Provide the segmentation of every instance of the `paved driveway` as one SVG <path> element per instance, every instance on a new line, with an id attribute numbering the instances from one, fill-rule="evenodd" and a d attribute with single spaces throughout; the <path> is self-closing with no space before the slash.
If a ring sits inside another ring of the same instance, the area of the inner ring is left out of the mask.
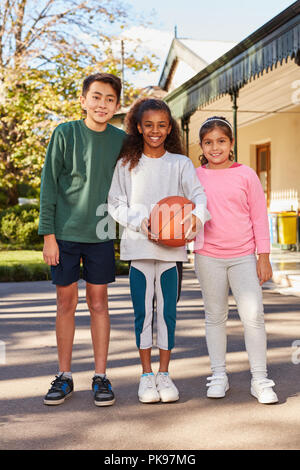
<path id="1" fill-rule="evenodd" d="M 206 378 L 210 372 L 205 340 L 203 304 L 198 284 L 191 269 L 185 269 L 182 297 L 178 307 L 177 342 L 173 355 L 170 372 L 180 391 L 180 401 L 173 404 L 140 404 L 137 399 L 137 387 L 140 371 L 133 330 L 133 319 L 127 277 L 121 277 L 110 287 L 111 335 L 109 362 L 109 376 L 115 389 L 117 400 L 114 407 L 98 408 L 94 406 L 90 389 L 93 365 L 88 312 L 84 297 L 84 283 L 80 282 L 80 298 L 76 322 L 77 326 L 72 367 L 76 393 L 64 405 L 56 407 L 43 406 L 42 399 L 56 370 L 55 313 L 55 288 L 48 282 L 0 284 L 0 338 L 6 345 L 6 363 L 0 366 L 0 449 L 103 449 L 107 450 L 150 449 L 187 450 L 200 449 L 300 449 L 300 366 L 291 361 L 300 358 L 292 344 L 297 339 L 300 344 L 299 297 L 281 295 L 272 291 L 272 285 L 267 285 L 264 294 L 268 346 L 269 374 L 275 381 L 280 403 L 276 405 L 261 405 L 249 394 L 250 378 L 241 325 L 236 312 L 234 301 L 230 297 L 230 317 L 228 323 L 228 367 L 231 388 L 226 398 L 219 400 L 206 399 Z M 154 348 L 155 371 L 157 367 L 158 354 Z"/>

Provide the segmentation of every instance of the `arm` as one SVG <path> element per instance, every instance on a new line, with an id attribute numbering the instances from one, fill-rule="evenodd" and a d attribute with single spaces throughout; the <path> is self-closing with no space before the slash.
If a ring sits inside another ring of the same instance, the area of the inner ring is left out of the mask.
<path id="1" fill-rule="evenodd" d="M 44 261 L 49 265 L 57 265 L 59 261 L 59 251 L 55 236 L 55 217 L 57 193 L 57 183 L 58 177 L 62 168 L 63 160 L 63 143 L 62 138 L 59 134 L 58 130 L 56 129 L 51 138 L 47 151 L 41 178 L 40 211 L 39 230 L 39 234 L 44 235 L 44 247 L 43 251 Z"/>
<path id="2" fill-rule="evenodd" d="M 55 266 L 60 263 L 59 262 L 59 248 L 54 234 L 47 234 L 49 235 L 44 235 L 44 239 L 43 256 L 45 263 L 49 265 L 50 266 Z"/>
<path id="3" fill-rule="evenodd" d="M 272 277 L 272 268 L 269 260 L 270 246 L 269 226 L 265 196 L 259 179 L 253 171 L 251 180 L 249 181 L 248 196 L 248 200 L 250 211 L 250 216 L 253 228 L 258 257 L 257 266 L 257 274 L 261 285 Z"/>
<path id="4" fill-rule="evenodd" d="M 147 217 L 147 209 L 141 205 L 130 206 L 126 189 L 126 178 L 130 179 L 130 172 L 122 165 L 122 161 L 120 159 L 117 163 L 114 173 L 108 197 L 108 212 L 117 222 L 123 226 L 127 227 L 136 232 L 140 231 L 143 220 Z"/>
<path id="5" fill-rule="evenodd" d="M 272 278 L 273 273 L 272 270 L 271 264 L 269 258 L 269 253 L 261 253 L 258 255 L 257 266 L 257 274 L 261 285 L 265 282 Z"/>
<path id="6" fill-rule="evenodd" d="M 259 179 L 257 175 L 252 170 L 251 175 L 248 181 L 248 199 L 249 209 L 257 251 L 257 254 L 264 253 L 270 253 L 270 243 L 269 226 L 265 196 Z"/>

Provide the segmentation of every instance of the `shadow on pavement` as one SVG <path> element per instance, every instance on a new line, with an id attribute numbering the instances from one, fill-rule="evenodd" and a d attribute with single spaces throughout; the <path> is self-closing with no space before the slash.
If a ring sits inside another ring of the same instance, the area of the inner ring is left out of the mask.
<path id="1" fill-rule="evenodd" d="M 55 332 L 55 290 L 47 283 L 23 283 L 14 295 L 12 285 L 5 293 L 2 286 L 0 303 L 1 339 L 7 345 L 7 363 L 0 366 L 1 376 L 0 425 L 5 437 L 0 447 L 8 449 L 73 449 L 77 448 L 122 449 L 177 449 L 218 448 L 261 448 L 263 436 L 268 428 L 265 445 L 281 448 L 299 448 L 299 435 L 291 430 L 294 425 L 299 427 L 297 415 L 293 412 L 289 415 L 285 409 L 299 396 L 300 382 L 295 379 L 298 369 L 291 359 L 291 346 L 294 339 L 300 338 L 299 316 L 300 308 L 298 299 L 266 291 L 264 295 L 269 359 L 269 375 L 276 383 L 276 389 L 280 401 L 279 405 L 266 407 L 259 404 L 250 394 L 250 376 L 243 336 L 243 329 L 231 296 L 228 324 L 228 368 L 231 388 L 223 400 L 210 400 L 206 398 L 206 377 L 210 374 L 205 337 L 203 303 L 198 285 L 189 272 L 185 276 L 186 281 L 178 307 L 176 345 L 172 355 L 171 370 L 180 393 L 180 401 L 172 404 L 141 405 L 137 399 L 137 391 L 140 369 L 133 328 L 133 316 L 126 277 L 110 288 L 111 340 L 108 367 L 117 399 L 113 407 L 99 409 L 94 406 L 90 386 L 94 368 L 89 326 L 90 320 L 84 298 L 80 297 L 77 316 L 72 368 L 75 386 L 74 396 L 59 407 L 45 407 L 42 400 L 57 370 Z M 153 348 L 153 360 L 157 369 L 158 350 Z M 146 439 L 147 432 L 154 429 L 150 442 Z M 281 415 L 282 406 L 287 414 L 286 422 Z M 244 442 L 245 431 L 249 439 Z M 231 422 L 233 427 L 227 435 Z M 216 432 L 220 439 L 215 441 Z"/>

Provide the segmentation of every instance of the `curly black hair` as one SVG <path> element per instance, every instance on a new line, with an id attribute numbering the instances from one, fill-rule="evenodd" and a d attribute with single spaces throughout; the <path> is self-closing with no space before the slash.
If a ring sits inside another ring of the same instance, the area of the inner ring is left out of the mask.
<path id="1" fill-rule="evenodd" d="M 135 102 L 129 111 L 125 119 L 125 129 L 128 135 L 125 139 L 119 156 L 123 161 L 124 166 L 130 161 L 129 170 L 131 170 L 136 167 L 142 155 L 144 146 L 143 136 L 138 130 L 138 124 L 141 124 L 143 113 L 150 110 L 159 111 L 164 111 L 168 116 L 171 127 L 171 131 L 168 135 L 164 143 L 165 150 L 171 153 L 182 154 L 183 150 L 181 139 L 181 135 L 179 127 L 176 121 L 172 117 L 171 112 L 168 106 L 164 101 L 157 99 L 141 98 Z"/>

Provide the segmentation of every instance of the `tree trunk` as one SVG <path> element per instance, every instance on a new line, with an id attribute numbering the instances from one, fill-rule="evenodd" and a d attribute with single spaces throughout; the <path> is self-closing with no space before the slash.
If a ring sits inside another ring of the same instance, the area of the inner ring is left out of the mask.
<path id="1" fill-rule="evenodd" d="M 12 206 L 18 204 L 18 196 L 19 198 L 18 190 L 17 186 L 15 186 L 11 188 L 6 190 L 9 199 L 8 200 L 8 206 Z"/>

